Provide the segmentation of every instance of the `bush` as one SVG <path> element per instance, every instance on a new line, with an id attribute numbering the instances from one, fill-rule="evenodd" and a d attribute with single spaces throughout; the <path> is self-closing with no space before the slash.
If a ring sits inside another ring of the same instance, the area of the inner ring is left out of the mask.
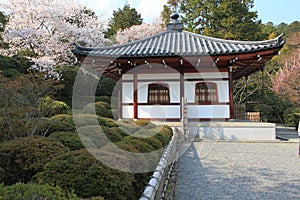
<path id="1" fill-rule="evenodd" d="M 151 129 L 156 127 L 156 125 L 150 122 L 152 121 L 149 120 L 138 120 L 133 122 L 140 127 L 147 128 L 147 129 Z"/>
<path id="2" fill-rule="evenodd" d="M 65 103 L 64 102 L 55 100 L 49 97 L 47 97 L 39 99 L 39 106 L 40 110 L 43 114 L 44 117 L 50 117 L 59 114 L 67 114 L 70 109 L 70 107 Z"/>
<path id="3" fill-rule="evenodd" d="M 102 117 L 113 118 L 112 114 L 112 110 L 111 109 L 110 104 L 109 104 L 105 102 L 99 101 L 97 102 L 88 104 L 88 105 L 83 108 L 83 113 L 86 114 L 94 114 L 92 113 L 96 112 L 96 114 Z"/>
<path id="4" fill-rule="evenodd" d="M 62 190 L 62 189 L 58 187 L 54 187 L 47 185 L 27 184 L 17 183 L 17 184 L 10 186 L 5 186 L 0 184 L 0 199 L 7 200 L 35 200 L 33 199 L 40 200 L 50 200 L 48 199 L 55 200 L 75 200 L 80 199 L 73 193 L 67 192 L 67 193 Z"/>
<path id="5" fill-rule="evenodd" d="M 105 126 L 101 126 L 101 128 L 104 133 L 111 142 L 118 142 L 122 140 L 123 138 L 116 130 Z"/>
<path id="6" fill-rule="evenodd" d="M 298 125 L 298 124 L 300 120 L 300 107 L 293 107 L 286 109 L 284 113 L 284 120 L 285 124 L 292 127 L 296 127 L 297 129 Z"/>
<path id="7" fill-rule="evenodd" d="M 85 150 L 78 151 L 74 151 L 60 156 L 54 159 L 44 167 L 44 171 L 40 173 L 36 176 L 38 183 L 44 184 L 57 185 L 64 189 L 71 191 L 73 190 L 80 197 L 87 198 L 95 196 L 101 196 L 107 199 L 113 200 L 116 199 L 135 199 L 135 194 L 133 186 L 134 178 L 132 174 L 121 172 L 106 166 L 97 160 Z"/>
<path id="8" fill-rule="evenodd" d="M 59 121 L 55 121 L 50 118 L 42 118 L 37 127 L 37 134 L 40 135 L 47 136 L 54 132 L 63 131 L 74 131 L 75 129 L 75 127 L 73 125 L 66 122 Z M 36 124 L 33 124 L 29 126 L 32 126 Z"/>
<path id="9" fill-rule="evenodd" d="M 133 120 L 122 119 L 122 120 L 117 121 L 117 123 L 120 129 L 124 131 L 127 135 L 130 135 L 139 130 L 141 127 L 135 124 Z"/>
<path id="10" fill-rule="evenodd" d="M 72 115 L 66 114 L 57 114 L 59 115 L 55 115 L 50 118 L 52 121 L 55 121 L 67 123 L 71 125 L 74 125 L 74 120 Z"/>
<path id="11" fill-rule="evenodd" d="M 155 150 L 155 148 L 151 146 L 151 145 L 146 142 L 141 139 L 143 138 L 139 138 L 128 136 L 127 136 L 120 142 L 116 144 L 120 149 L 125 147 L 124 151 L 125 150 L 132 152 L 147 153 L 151 152 Z"/>
<path id="12" fill-rule="evenodd" d="M 3 180 L 2 180 L 5 185 L 9 185 L 14 184 L 17 182 L 21 182 L 26 183 L 30 181 L 35 174 L 42 171 L 45 164 L 52 159 L 63 153 L 68 150 L 59 142 L 55 140 L 49 138 L 39 137 L 23 137 L 15 140 L 4 142 L 0 145 L 0 166 L 4 171 Z"/>
<path id="13" fill-rule="evenodd" d="M 49 138 L 52 138 L 60 142 L 66 147 L 70 150 L 72 151 L 79 150 L 84 148 L 84 146 L 77 132 L 65 131 L 61 132 L 55 132 L 50 134 Z"/>
<path id="14" fill-rule="evenodd" d="M 74 115 L 74 116 L 77 128 L 87 126 L 93 126 L 97 125 L 111 127 L 117 127 L 117 126 L 116 122 L 112 119 L 98 116 L 97 115 L 87 114 L 78 114 Z"/>

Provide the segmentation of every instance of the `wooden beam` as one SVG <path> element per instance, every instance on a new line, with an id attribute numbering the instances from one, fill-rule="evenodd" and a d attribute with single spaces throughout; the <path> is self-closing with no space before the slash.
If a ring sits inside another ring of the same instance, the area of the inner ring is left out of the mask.
<path id="1" fill-rule="evenodd" d="M 229 72 L 228 70 L 229 76 L 229 93 L 230 109 L 230 119 L 234 119 L 235 115 L 234 117 L 234 103 L 233 88 L 233 66 L 231 66 L 228 68 Z"/>

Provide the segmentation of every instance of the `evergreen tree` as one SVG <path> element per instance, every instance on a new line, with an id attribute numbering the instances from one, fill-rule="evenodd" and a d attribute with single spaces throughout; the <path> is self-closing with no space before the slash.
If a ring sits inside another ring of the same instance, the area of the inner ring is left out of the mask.
<path id="1" fill-rule="evenodd" d="M 172 12 L 177 6 L 178 11 L 181 15 L 182 21 L 185 25 L 186 29 L 193 32 L 210 36 L 222 38 L 226 39 L 245 40 L 258 40 L 263 38 L 260 31 L 260 26 L 261 22 L 257 20 L 257 13 L 249 10 L 254 7 L 253 0 L 184 0 L 180 0 L 174 1 L 169 1 L 162 14 L 162 18 L 166 19 L 167 12 Z"/>
<path id="2" fill-rule="evenodd" d="M 109 21 L 108 25 L 108 29 L 105 33 L 105 35 L 108 39 L 109 38 L 113 36 L 117 33 L 118 30 L 123 30 L 130 27 L 134 25 L 141 25 L 142 23 L 142 21 L 141 14 L 138 13 L 135 8 L 131 8 L 129 4 L 126 4 L 121 10 L 120 7 L 117 11 L 113 11 L 113 16 Z"/>

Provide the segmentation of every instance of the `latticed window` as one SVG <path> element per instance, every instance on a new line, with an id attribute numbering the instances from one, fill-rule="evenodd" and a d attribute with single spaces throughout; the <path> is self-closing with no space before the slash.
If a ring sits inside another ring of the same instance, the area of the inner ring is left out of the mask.
<path id="1" fill-rule="evenodd" d="M 163 83 L 156 83 L 154 84 L 149 84 L 148 89 L 148 103 L 153 104 L 168 104 L 170 103 L 170 99 L 169 88 L 167 84 Z"/>
<path id="2" fill-rule="evenodd" d="M 198 103 L 207 103 L 218 102 L 217 85 L 216 83 L 209 83 L 201 82 L 196 84 L 195 97 L 195 102 Z"/>

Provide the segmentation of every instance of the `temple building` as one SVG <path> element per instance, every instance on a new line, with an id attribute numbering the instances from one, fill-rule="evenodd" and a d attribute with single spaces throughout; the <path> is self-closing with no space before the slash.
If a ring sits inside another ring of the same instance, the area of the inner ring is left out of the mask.
<path id="1" fill-rule="evenodd" d="M 249 75 L 264 68 L 265 63 L 278 53 L 285 43 L 281 35 L 275 39 L 263 41 L 241 41 L 227 40 L 209 37 L 185 31 L 182 23 L 178 19 L 179 15 L 175 15 L 167 26 L 165 31 L 146 38 L 120 45 L 95 48 L 76 46 L 73 52 L 79 60 L 83 62 L 92 69 L 100 72 L 107 76 L 119 81 L 119 118 L 132 119 L 150 119 L 174 121 L 180 121 L 186 108 L 187 118 L 192 121 L 223 120 L 234 119 L 233 81 Z"/>

